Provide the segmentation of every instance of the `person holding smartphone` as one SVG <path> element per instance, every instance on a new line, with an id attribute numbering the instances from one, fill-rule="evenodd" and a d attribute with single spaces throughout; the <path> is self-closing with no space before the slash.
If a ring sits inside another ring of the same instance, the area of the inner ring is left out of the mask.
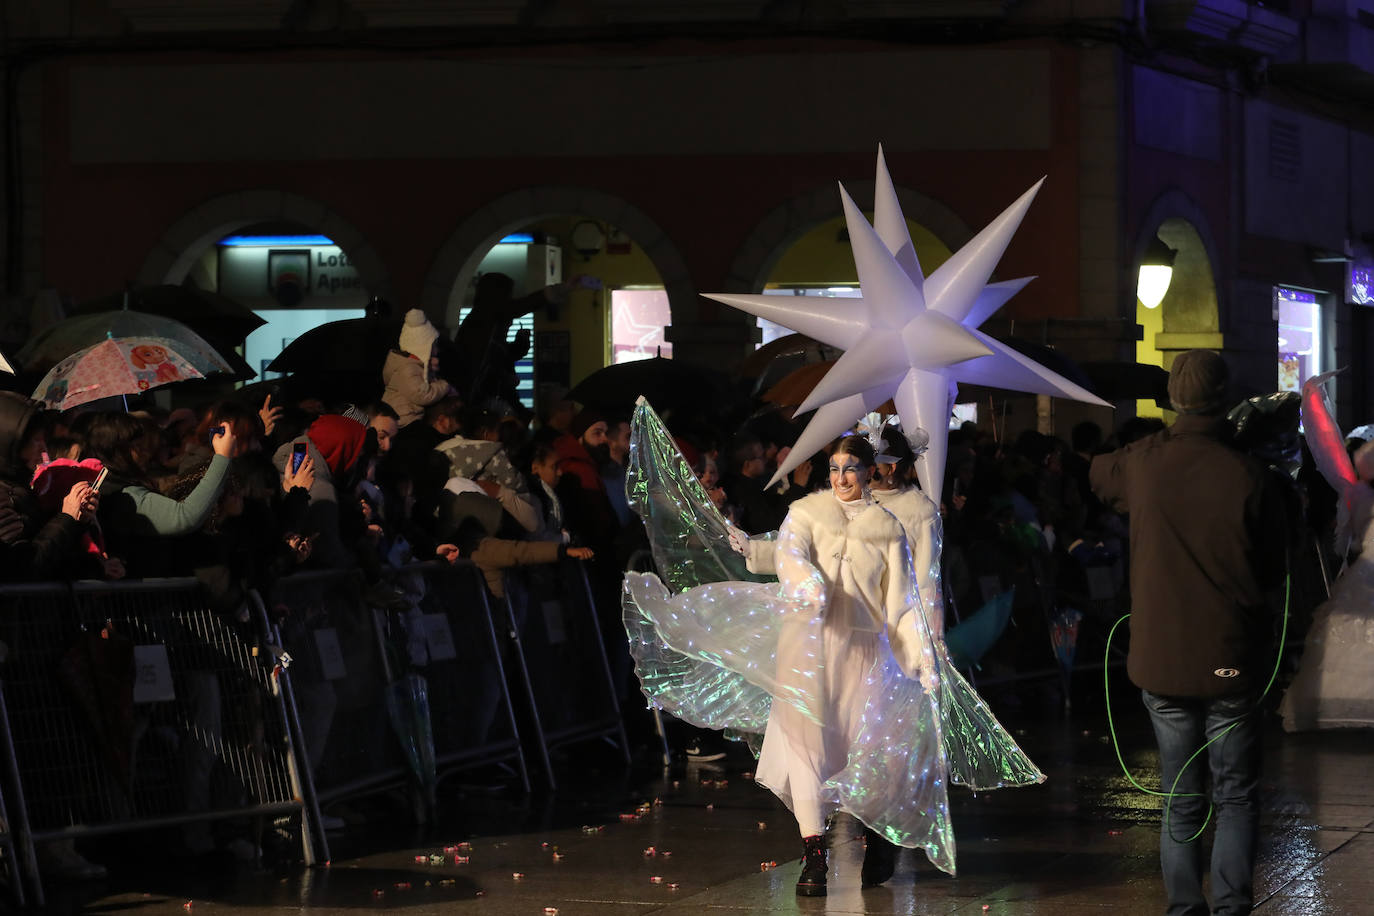
<path id="1" fill-rule="evenodd" d="M 11 392 L 0 392 L 0 581 L 36 581 L 85 575 L 77 568 L 86 555 L 80 544 L 84 527 L 94 516 L 99 504 L 99 495 L 86 480 L 73 485 L 63 498 L 60 510 L 52 514 L 44 510 L 29 485 L 46 452 L 46 435 L 41 419 L 43 408 L 40 403 Z"/>
<path id="2" fill-rule="evenodd" d="M 110 554 L 122 558 L 128 576 L 141 578 L 168 575 L 168 553 L 159 542 L 161 538 L 183 535 L 196 530 L 204 523 L 216 505 L 227 476 L 236 442 L 234 426 L 226 423 L 209 431 L 213 455 L 198 486 L 182 500 L 175 500 L 156 492 L 145 466 L 153 448 L 150 433 L 142 421 L 125 413 L 103 412 L 92 418 L 87 435 L 86 456 L 98 458 L 111 471 L 102 488 L 98 515 Z"/>

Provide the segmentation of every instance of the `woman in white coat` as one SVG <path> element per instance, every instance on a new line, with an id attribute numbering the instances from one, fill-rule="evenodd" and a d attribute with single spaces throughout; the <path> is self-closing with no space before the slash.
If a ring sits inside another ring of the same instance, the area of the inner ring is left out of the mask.
<path id="1" fill-rule="evenodd" d="M 891 876 L 895 847 L 883 835 L 912 846 L 942 846 L 948 821 L 937 721 L 929 697 L 937 685 L 930 634 L 921 612 L 906 539 L 899 522 L 873 500 L 868 490 L 875 454 L 866 440 L 854 435 L 839 440 L 830 457 L 830 489 L 795 501 L 778 533 L 774 561 L 783 596 L 816 610 L 816 616 L 797 615 L 784 622 L 779 641 L 777 670 L 781 688 L 789 687 L 787 672 L 806 671 L 816 719 L 789 703 L 773 703 L 755 776 L 794 811 L 804 843 L 804 868 L 796 892 L 812 897 L 825 894 L 827 869 L 823 838 L 826 817 L 839 807 L 848 808 L 867 825 L 869 842 L 864 871 L 865 884 L 881 883 Z M 869 793 L 880 770 L 887 779 L 905 786 L 892 794 L 902 810 L 882 811 L 871 803 L 856 805 L 863 793 L 849 791 L 862 783 Z M 905 759 L 881 760 L 893 743 L 920 742 L 934 740 L 935 753 L 926 753 L 915 773 Z M 900 677 L 922 684 L 918 696 L 910 683 L 902 695 L 917 698 L 916 710 L 895 708 L 888 693 Z M 882 731 L 887 712 L 893 712 L 892 725 L 909 727 L 910 732 Z"/>
<path id="2" fill-rule="evenodd" d="M 955 854 L 946 787 L 952 782 L 980 789 L 1040 782 L 1044 778 L 949 663 L 925 620 L 902 524 L 870 498 L 873 448 L 858 435 L 841 439 L 830 452 L 832 488 L 795 501 L 777 536 L 750 540 L 718 514 L 651 408 L 642 403 L 636 408 L 628 488 L 634 506 L 649 528 L 658 573 L 626 573 L 623 614 L 643 692 L 653 705 L 701 728 L 725 729 L 760 755 L 755 778 L 777 794 L 796 815 L 806 854 L 798 894 L 824 895 L 827 869 L 822 835 L 827 817 L 839 809 L 849 812 L 869 829 L 863 883 L 879 883 L 891 875 L 897 846 L 923 850 L 935 867 L 954 875 Z M 947 726 L 954 753 L 946 755 Z"/>
<path id="3" fill-rule="evenodd" d="M 901 524 L 907 539 L 920 596 L 932 636 L 936 641 L 944 638 L 944 606 L 940 563 L 943 535 L 942 522 L 937 505 L 911 481 L 915 462 L 929 441 L 929 436 L 924 429 L 915 429 L 909 439 L 895 429 L 884 427 L 879 435 L 870 440 L 877 452 L 875 472 L 871 486 L 871 493 L 875 501 L 892 513 Z"/>

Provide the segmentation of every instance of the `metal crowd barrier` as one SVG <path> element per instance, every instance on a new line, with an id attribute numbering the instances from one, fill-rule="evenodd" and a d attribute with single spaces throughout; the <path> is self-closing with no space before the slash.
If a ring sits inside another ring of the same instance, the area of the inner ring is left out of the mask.
<path id="1" fill-rule="evenodd" d="M 508 682 L 505 663 L 482 573 L 471 561 L 460 560 L 454 564 L 431 562 L 404 567 L 392 574 L 391 582 L 414 600 L 419 615 L 407 614 L 396 637 L 407 639 L 407 665 L 426 679 L 438 777 L 474 766 L 513 761 L 525 793 L 530 790 L 529 776 Z"/>
<path id="2" fill-rule="evenodd" d="M 389 573 L 390 592 L 373 589 L 370 600 L 357 573 L 346 571 L 300 573 L 278 580 L 271 593 L 271 616 L 278 621 L 282 643 L 292 657 L 295 695 L 306 749 L 320 799 L 326 801 L 407 784 L 422 790 L 421 800 L 432 807 L 435 782 L 447 774 L 480 765 L 513 761 L 524 790 L 529 791 L 529 779 L 496 633 L 480 574 L 468 560 L 451 565 L 439 563 L 415 564 Z"/>
<path id="3" fill-rule="evenodd" d="M 399 745 L 392 735 L 383 694 L 392 677 L 379 618 L 363 598 L 363 579 L 354 571 L 319 571 L 294 574 L 276 581 L 267 600 L 269 613 L 279 629 L 282 646 L 291 657 L 294 693 L 302 729 L 303 743 L 319 798 L 324 802 L 387 784 L 402 784 L 408 769 Z"/>
<path id="4" fill-rule="evenodd" d="M 582 562 L 565 560 L 556 565 L 529 566 L 507 572 L 504 604 L 511 638 L 516 647 L 516 673 L 528 699 L 534 740 L 550 789 L 557 787 L 549 751 L 561 745 L 601 738 L 619 747 L 627 764 L 631 759 L 626 731 L 590 585 Z"/>
<path id="5" fill-rule="evenodd" d="M 43 893 L 33 848 L 35 842 L 249 817 L 261 831 L 263 818 L 298 814 L 306 864 L 328 860 L 327 844 L 317 824 L 313 797 L 297 763 L 288 680 L 268 642 L 268 622 L 256 607 L 243 622 L 226 620 L 209 608 L 195 579 L 153 580 L 0 587 L 0 639 L 8 650 L 3 675 L 9 708 L 0 710 L 6 758 L 19 851 L 35 900 L 42 905 Z"/>

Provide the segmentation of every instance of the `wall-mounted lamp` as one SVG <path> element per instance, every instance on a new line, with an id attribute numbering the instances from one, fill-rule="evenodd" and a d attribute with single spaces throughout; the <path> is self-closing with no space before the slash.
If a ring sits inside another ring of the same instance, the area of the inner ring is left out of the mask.
<path id="1" fill-rule="evenodd" d="M 1158 307 L 1166 293 L 1171 281 L 1176 250 L 1169 248 L 1156 234 L 1151 240 L 1142 258 L 1138 274 L 1137 297 L 1141 304 L 1150 309 Z"/>
<path id="2" fill-rule="evenodd" d="M 589 219 L 585 219 L 573 226 L 570 235 L 572 246 L 584 260 L 589 260 L 602 251 L 606 240 L 606 233 L 599 222 Z"/>

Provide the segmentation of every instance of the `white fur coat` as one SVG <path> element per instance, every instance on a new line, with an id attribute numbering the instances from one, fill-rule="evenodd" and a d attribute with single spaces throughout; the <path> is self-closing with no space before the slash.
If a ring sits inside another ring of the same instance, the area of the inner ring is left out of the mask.
<path id="1" fill-rule="evenodd" d="M 930 626 L 936 638 L 943 638 L 944 611 L 939 567 L 942 536 L 942 523 L 937 506 L 920 490 L 914 487 L 907 487 L 899 490 L 871 490 L 874 499 L 894 515 L 904 528 L 912 558 L 914 572 Z"/>
<path id="2" fill-rule="evenodd" d="M 842 623 L 832 617 L 841 613 L 849 619 L 842 621 L 854 629 L 879 632 L 885 627 L 896 660 L 906 675 L 915 678 L 932 665 L 932 648 L 920 610 L 920 601 L 903 526 L 893 515 L 873 501 L 851 520 L 831 491 L 821 491 L 794 502 L 778 534 L 773 561 L 785 594 L 794 599 L 819 603 L 831 624 Z"/>

